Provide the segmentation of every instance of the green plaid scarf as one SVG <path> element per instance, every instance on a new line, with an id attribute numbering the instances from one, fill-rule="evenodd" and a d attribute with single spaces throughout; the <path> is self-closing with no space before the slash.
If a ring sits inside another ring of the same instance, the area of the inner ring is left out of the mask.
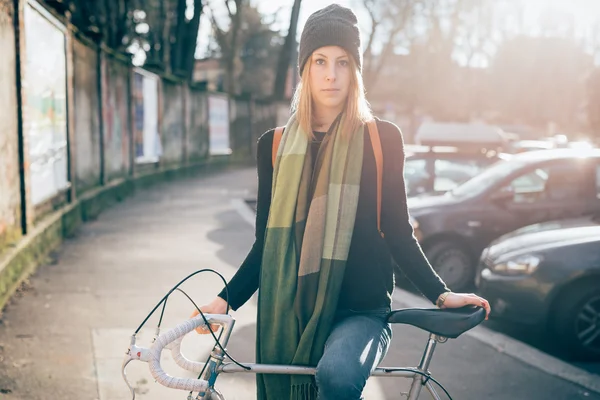
<path id="1" fill-rule="evenodd" d="M 341 124 L 342 116 L 338 117 L 321 144 L 313 172 L 313 165 L 308 136 L 300 127 L 294 115 L 287 124 L 280 144 L 274 169 L 272 198 L 266 232 L 261 270 L 258 307 L 257 342 L 257 362 L 268 364 L 287 364 L 316 366 L 323 353 L 325 343 L 332 326 L 354 226 L 358 200 L 362 165 L 364 127 L 349 135 L 342 135 Z M 316 399 L 314 376 L 259 374 L 257 378 L 258 400 Z"/>

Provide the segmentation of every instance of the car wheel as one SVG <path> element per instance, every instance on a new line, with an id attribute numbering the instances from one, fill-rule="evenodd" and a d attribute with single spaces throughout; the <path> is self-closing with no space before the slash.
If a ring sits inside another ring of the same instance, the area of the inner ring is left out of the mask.
<path id="1" fill-rule="evenodd" d="M 468 252 L 459 244 L 455 242 L 446 240 L 434 244 L 427 248 L 425 253 L 431 265 L 441 278 L 451 290 L 456 291 L 467 289 L 473 284 L 474 274 L 474 266 Z"/>
<path id="2" fill-rule="evenodd" d="M 564 348 L 573 359 L 582 360 L 600 360 L 600 285 L 596 280 L 572 289 L 557 299 L 552 329 L 563 344 Z"/>

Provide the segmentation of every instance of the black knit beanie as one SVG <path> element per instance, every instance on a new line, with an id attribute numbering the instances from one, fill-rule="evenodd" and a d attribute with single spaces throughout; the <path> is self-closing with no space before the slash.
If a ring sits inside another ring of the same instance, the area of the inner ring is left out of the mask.
<path id="1" fill-rule="evenodd" d="M 310 15 L 305 24 L 300 40 L 298 62 L 300 76 L 308 59 L 314 51 L 321 47 L 328 46 L 339 46 L 343 48 L 354 58 L 360 71 L 362 71 L 362 61 L 361 42 L 357 19 L 355 13 L 350 9 L 336 4 L 332 4 L 322 9 L 317 11 Z"/>

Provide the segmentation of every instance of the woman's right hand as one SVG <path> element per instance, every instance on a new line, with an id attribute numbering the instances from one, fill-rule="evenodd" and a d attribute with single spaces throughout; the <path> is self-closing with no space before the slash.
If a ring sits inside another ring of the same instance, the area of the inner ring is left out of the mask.
<path id="1" fill-rule="evenodd" d="M 200 307 L 200 310 L 205 314 L 226 314 L 228 310 L 227 309 L 227 304 L 225 300 L 218 296 L 210 303 Z M 198 334 L 207 334 L 211 332 L 205 325 L 201 325 L 195 329 Z M 194 318 L 201 313 L 195 308 L 190 318 Z M 214 332 L 218 331 L 219 325 L 211 324 L 211 330 Z"/>

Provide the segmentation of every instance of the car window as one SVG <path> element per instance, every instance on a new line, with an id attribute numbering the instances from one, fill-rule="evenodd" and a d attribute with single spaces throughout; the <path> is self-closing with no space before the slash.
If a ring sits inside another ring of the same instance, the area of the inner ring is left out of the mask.
<path id="1" fill-rule="evenodd" d="M 482 170 L 481 163 L 476 160 L 449 160 L 437 159 L 434 164 L 435 172 L 434 191 L 444 192 L 450 190 L 473 177 Z"/>
<path id="2" fill-rule="evenodd" d="M 582 187 L 574 177 L 582 176 L 580 166 L 574 163 L 567 163 L 536 169 L 513 179 L 507 187 L 500 189 L 504 191 L 509 190 L 512 194 L 512 203 L 532 203 L 544 200 L 556 201 L 565 200 L 572 200 L 582 195 Z"/>
<path id="3" fill-rule="evenodd" d="M 526 203 L 535 202 L 541 200 L 543 197 L 545 185 L 548 175 L 546 170 L 542 169 L 536 169 L 536 170 L 516 178 L 509 185 L 509 190 L 513 195 L 512 202 L 517 203 Z"/>
<path id="4" fill-rule="evenodd" d="M 426 166 L 427 160 L 423 159 L 407 159 L 405 162 L 404 171 L 405 183 L 407 195 L 411 196 L 419 194 L 427 191 L 428 182 L 430 178 Z"/>
<path id="5" fill-rule="evenodd" d="M 517 193 L 538 192 L 542 192 L 544 189 L 545 183 L 548 177 L 548 172 L 544 169 L 537 169 L 529 173 L 521 176 L 513 180 L 510 185 L 513 192 Z"/>
<path id="6" fill-rule="evenodd" d="M 405 176 L 410 176 L 417 175 L 415 176 L 423 175 L 427 175 L 426 170 L 426 159 L 406 159 L 404 169 Z"/>
<path id="7" fill-rule="evenodd" d="M 469 180 L 453 189 L 450 194 L 455 197 L 467 197 L 479 195 L 484 192 L 489 188 L 496 184 L 504 178 L 522 167 L 523 163 L 516 160 L 501 160 L 486 168 Z"/>

